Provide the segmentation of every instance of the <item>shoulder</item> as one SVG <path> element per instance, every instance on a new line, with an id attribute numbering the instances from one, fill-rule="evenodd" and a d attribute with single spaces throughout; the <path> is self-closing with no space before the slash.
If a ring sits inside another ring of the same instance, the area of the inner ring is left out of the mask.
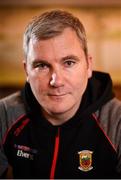
<path id="1" fill-rule="evenodd" d="M 1 134 L 3 135 L 5 132 L 16 120 L 17 119 L 22 115 L 25 114 L 25 109 L 23 101 L 21 97 L 21 93 L 20 92 L 16 92 L 16 93 L 10 95 L 0 100 L 0 126 Z"/>
<path id="2" fill-rule="evenodd" d="M 9 129 L 17 122 L 18 118 L 22 116 L 24 114 L 26 114 L 24 105 L 23 101 L 21 97 L 21 92 L 17 92 L 15 93 L 10 95 L 0 100 L 0 142 L 4 142 L 3 141 L 8 130 Z M 0 163 L 1 161 L 0 168 L 0 176 L 1 176 L 3 172 L 7 169 L 8 163 L 5 155 L 3 149 L 2 143 L 0 143 Z"/>
<path id="3" fill-rule="evenodd" d="M 14 103 L 20 101 L 21 97 L 21 95 L 19 94 L 21 94 L 19 90 L 18 92 L 16 92 L 10 95 L 5 97 L 0 100 L 0 105 L 3 104 L 3 103 L 7 105 L 11 105 L 11 103 Z"/>
<path id="4" fill-rule="evenodd" d="M 19 91 L 6 97 L 0 100 L 0 110 L 1 108 L 5 110 L 5 111 L 9 111 L 11 109 L 15 110 L 16 109 L 19 107 L 23 107 L 24 104 L 22 99 L 21 96 L 21 92 Z"/>
<path id="5" fill-rule="evenodd" d="M 111 140 L 111 142 L 115 145 L 116 149 L 118 148 L 121 140 L 121 132 L 120 134 L 121 130 L 121 101 L 116 98 L 113 98 L 113 99 L 109 101 L 104 105 L 102 107 L 97 113 L 98 115 L 99 122 L 101 126 L 107 135 Z"/>
<path id="6" fill-rule="evenodd" d="M 117 115 L 121 115 L 121 101 L 116 98 L 113 98 L 113 99 L 109 101 L 104 105 L 102 109 L 104 112 L 109 111 L 110 111 L 110 112 L 113 116 L 114 114 Z"/>
<path id="7" fill-rule="evenodd" d="M 115 123 L 119 121 L 120 121 L 121 115 L 121 101 L 116 98 L 113 98 L 113 99 L 109 101 L 104 105 L 102 107 L 100 111 L 100 117 L 103 123 L 103 119 L 105 119 L 105 123 L 107 121 L 115 122 Z"/>
<path id="8" fill-rule="evenodd" d="M 119 123 L 121 122 L 121 101 L 116 98 L 113 98 L 113 99 L 109 101 L 103 106 L 102 107 L 100 113 L 100 117 L 102 121 L 103 124 L 103 118 L 105 123 L 107 122 L 108 124 L 110 120 L 110 125 L 113 124 L 115 126 Z"/>

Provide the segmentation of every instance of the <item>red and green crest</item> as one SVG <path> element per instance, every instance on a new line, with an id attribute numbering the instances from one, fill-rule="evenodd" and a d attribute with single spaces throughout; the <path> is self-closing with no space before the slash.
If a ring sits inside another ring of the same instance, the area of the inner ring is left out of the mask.
<path id="1" fill-rule="evenodd" d="M 88 150 L 85 150 L 78 152 L 79 156 L 79 165 L 80 163 L 79 169 L 83 171 L 91 171 L 89 170 L 93 169 L 92 164 L 92 154 L 93 152 Z"/>

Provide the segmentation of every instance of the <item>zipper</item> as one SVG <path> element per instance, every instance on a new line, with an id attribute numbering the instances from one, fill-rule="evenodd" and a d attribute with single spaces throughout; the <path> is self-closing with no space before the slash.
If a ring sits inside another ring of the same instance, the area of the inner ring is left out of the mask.
<path id="1" fill-rule="evenodd" d="M 58 157 L 59 146 L 60 142 L 60 129 L 59 127 L 55 138 L 54 152 L 52 162 L 50 174 L 50 179 L 54 179 L 56 166 L 57 161 Z"/>

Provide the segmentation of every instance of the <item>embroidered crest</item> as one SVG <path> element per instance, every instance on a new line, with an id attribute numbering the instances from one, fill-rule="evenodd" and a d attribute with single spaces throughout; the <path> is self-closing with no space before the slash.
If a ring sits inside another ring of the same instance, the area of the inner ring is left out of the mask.
<path id="1" fill-rule="evenodd" d="M 91 171 L 89 170 L 93 169 L 92 164 L 92 154 L 93 152 L 88 150 L 85 150 L 78 152 L 79 156 L 79 162 L 80 166 L 78 168 L 81 170 L 86 172 L 87 171 Z"/>

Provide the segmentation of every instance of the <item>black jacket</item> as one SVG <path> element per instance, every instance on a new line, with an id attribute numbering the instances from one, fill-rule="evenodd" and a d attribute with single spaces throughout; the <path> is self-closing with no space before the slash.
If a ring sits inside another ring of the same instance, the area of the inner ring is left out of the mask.
<path id="1" fill-rule="evenodd" d="M 83 97 L 80 107 L 74 117 L 65 123 L 59 126 L 54 126 L 47 121 L 41 114 L 41 107 L 35 99 L 33 95 L 30 87 L 28 83 L 25 86 L 21 94 L 22 101 L 24 102 L 25 109 L 25 113 L 20 116 L 10 128 L 6 134 L 4 140 L 4 150 L 9 162 L 13 167 L 13 173 L 15 178 L 57 178 L 62 179 L 67 178 L 71 179 L 92 178 L 120 178 L 121 174 L 117 172 L 118 157 L 117 148 L 110 138 L 101 126 L 100 121 L 97 116 L 97 110 L 100 114 L 100 110 L 102 107 L 113 99 L 114 95 L 112 91 L 112 82 L 108 74 L 96 72 L 93 72 L 93 77 L 89 80 L 88 85 Z"/>

